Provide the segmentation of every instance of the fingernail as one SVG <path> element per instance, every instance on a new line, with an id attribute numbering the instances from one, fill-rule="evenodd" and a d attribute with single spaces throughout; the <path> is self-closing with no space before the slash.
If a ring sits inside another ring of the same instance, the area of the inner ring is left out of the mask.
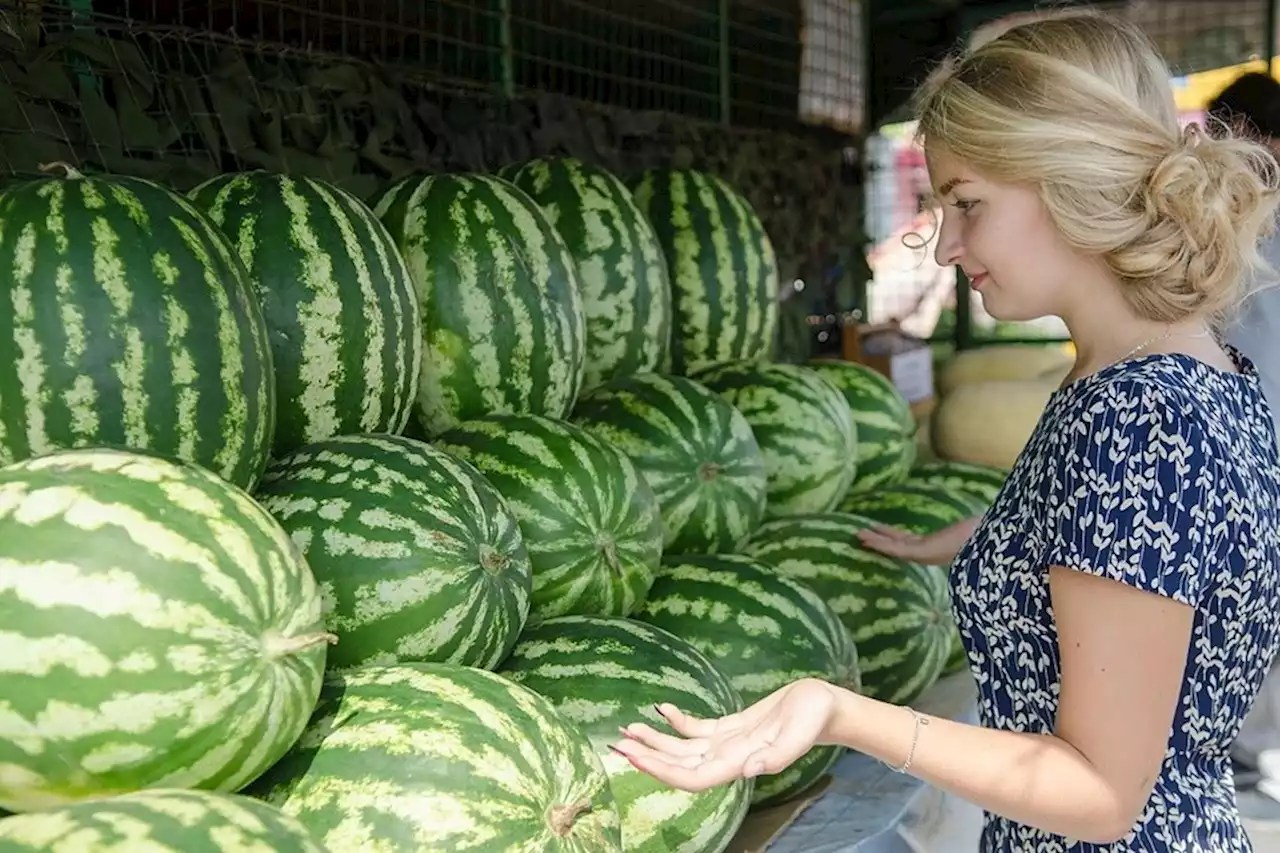
<path id="1" fill-rule="evenodd" d="M 752 778 L 758 776 L 763 772 L 764 768 L 763 762 L 757 761 L 749 764 L 745 769 L 744 776 L 747 778 Z"/>
<path id="2" fill-rule="evenodd" d="M 619 727 L 619 732 L 626 738 L 630 739 L 634 739 L 634 735 L 629 731 L 627 727 Z"/>
<path id="3" fill-rule="evenodd" d="M 657 703 L 653 706 L 655 711 L 655 712 L 665 719 L 668 717 L 663 711 L 661 707 Z"/>
<path id="4" fill-rule="evenodd" d="M 616 746 L 618 745 L 610 744 L 610 749 L 617 754 L 627 757 L 625 752 L 624 752 Z"/>

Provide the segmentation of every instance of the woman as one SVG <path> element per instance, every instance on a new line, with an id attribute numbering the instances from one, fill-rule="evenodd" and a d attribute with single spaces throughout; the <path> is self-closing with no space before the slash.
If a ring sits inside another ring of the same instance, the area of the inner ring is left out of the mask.
<path id="1" fill-rule="evenodd" d="M 1230 776 L 1229 747 L 1278 648 L 1280 603 L 1280 469 L 1270 413 L 1252 363 L 1212 335 L 1261 261 L 1256 248 L 1277 207 L 1277 164 L 1264 146 L 1179 130 L 1166 68 L 1135 25 L 1098 14 L 1074 13 L 1016 26 L 936 74 L 920 92 L 919 121 L 933 187 L 945 207 L 935 256 L 940 264 L 961 266 L 993 316 L 1012 321 L 1057 314 L 1066 322 L 1077 349 L 1076 366 L 1052 398 L 1002 492 L 982 520 L 929 540 L 930 562 L 943 562 L 958 548 L 950 575 L 955 610 L 979 692 L 980 726 L 934 718 L 810 679 L 791 684 L 738 714 L 715 720 L 694 720 L 668 704 L 659 707 L 679 737 L 636 722 L 614 746 L 638 767 L 672 786 L 692 791 L 782 769 L 817 743 L 842 743 L 985 808 L 982 851 L 1246 851 Z"/>

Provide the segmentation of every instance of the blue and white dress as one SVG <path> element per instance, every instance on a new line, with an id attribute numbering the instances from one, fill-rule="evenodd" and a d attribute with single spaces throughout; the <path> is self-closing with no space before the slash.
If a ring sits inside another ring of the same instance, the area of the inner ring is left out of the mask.
<path id="1" fill-rule="evenodd" d="M 1096 845 L 1056 836 L 988 814 L 982 838 L 981 852 L 1178 851 L 1182 853 L 1229 853 L 1251 849 L 1238 819 L 1228 751 L 1280 643 L 1280 477 L 1274 424 L 1252 363 L 1231 348 L 1241 374 L 1227 373 L 1184 354 L 1157 354 L 1119 362 L 1056 391 L 1001 493 L 952 565 L 951 582 L 955 613 L 978 687 L 980 718 L 986 727 L 1047 734 L 1054 730 L 1061 670 L 1055 623 L 1049 599 L 1048 567 L 1057 563 L 1194 605 L 1196 612 L 1181 694 L 1163 765 L 1147 806 L 1127 837 L 1114 845 Z"/>

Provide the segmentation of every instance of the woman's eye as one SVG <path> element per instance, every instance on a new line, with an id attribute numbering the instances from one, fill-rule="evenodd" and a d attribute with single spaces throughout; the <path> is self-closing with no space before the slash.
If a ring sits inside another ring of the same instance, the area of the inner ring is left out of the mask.
<path id="1" fill-rule="evenodd" d="M 973 208 L 978 202 L 970 200 L 957 199 L 953 204 L 953 206 L 963 212 L 967 212 Z"/>

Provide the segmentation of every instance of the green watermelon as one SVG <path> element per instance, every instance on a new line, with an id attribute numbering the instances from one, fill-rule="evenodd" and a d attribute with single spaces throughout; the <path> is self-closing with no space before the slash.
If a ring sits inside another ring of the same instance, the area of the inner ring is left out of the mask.
<path id="1" fill-rule="evenodd" d="M 722 853 L 728 846 L 746 818 L 755 780 L 740 780 L 697 793 L 671 788 L 639 770 L 610 747 L 620 738 L 620 727 L 643 720 L 663 731 L 671 731 L 654 706 L 669 701 L 687 713 L 710 719 L 742 710 L 741 698 L 726 676 L 695 646 L 662 629 L 629 618 L 569 616 L 548 620 L 525 631 L 511 656 L 497 672 L 549 698 L 563 717 L 579 726 L 589 737 L 608 774 L 621 817 L 623 847 L 630 853 Z"/>
<path id="2" fill-rule="evenodd" d="M 670 280 L 663 251 L 651 226 L 624 183 L 608 171 L 574 158 L 546 157 L 502 170 L 499 174 L 526 192 L 539 204 L 568 247 L 578 270 L 586 319 L 586 351 L 584 391 L 615 377 L 663 371 L 668 367 L 673 312 Z"/>
<path id="3" fill-rule="evenodd" d="M 657 495 L 664 525 L 664 554 L 735 552 L 764 518 L 767 482 L 764 458 L 747 419 L 723 398 L 690 379 L 651 373 L 617 378 L 584 394 L 571 416 L 575 423 L 627 454 Z"/>
<path id="4" fill-rule="evenodd" d="M 790 683 L 805 678 L 817 678 L 856 692 L 861 690 L 857 650 L 849 630 L 826 602 L 810 587 L 777 573 L 772 567 L 739 554 L 673 557 L 665 561 L 638 619 L 666 630 L 697 647 L 725 674 L 748 706 Z M 845 751 L 840 746 L 817 746 L 780 774 L 757 777 L 752 799 L 754 807 L 767 807 L 799 796 L 821 780 Z"/>
<path id="5" fill-rule="evenodd" d="M 214 177 L 187 193 L 233 243 L 255 287 L 270 332 L 278 398 L 274 453 L 280 456 L 304 444 L 350 433 L 398 433 L 405 428 L 417 394 L 419 366 L 422 360 L 422 314 L 418 298 L 402 256 L 384 226 L 364 203 L 344 190 L 312 178 L 258 171 Z"/>
<path id="6" fill-rule="evenodd" d="M 435 851 L 494 853 L 498 851 L 539 851 L 571 853 L 621 853 L 619 812 L 605 772 L 588 739 L 559 715 L 545 698 L 491 672 L 452 664 L 418 663 L 360 668 L 328 676 L 310 724 L 290 753 L 246 790 L 299 820 L 332 853 Z"/>
<path id="7" fill-rule="evenodd" d="M 329 653 L 330 671 L 362 665 L 417 661 L 448 662 L 492 670 L 509 654 L 529 613 L 532 569 L 516 517 L 493 486 L 473 466 L 437 448 L 410 438 L 386 435 L 342 436 L 307 445 L 271 463 L 255 496 L 293 538 L 312 568 L 324 596 L 327 626 L 343 638 Z"/>
<path id="8" fill-rule="evenodd" d="M 987 505 L 971 494 L 944 486 L 913 482 L 909 482 L 872 492 L 851 494 L 841 505 L 841 510 L 873 521 L 923 535 L 934 533 L 960 521 L 982 515 L 986 511 Z M 953 626 L 952 639 L 952 650 L 943 671 L 947 675 L 967 667 L 968 661 L 958 627 Z M 949 574 L 949 564 L 935 567 L 946 578 Z"/>
<path id="9" fill-rule="evenodd" d="M 770 358 L 779 321 L 779 270 L 774 248 L 761 222 L 749 202 L 720 177 L 690 169 L 663 169 L 645 171 L 635 188 L 635 198 L 653 226 L 667 261 L 673 292 L 672 372 L 683 376 L 714 364 Z"/>
<path id="10" fill-rule="evenodd" d="M 580 391 L 585 369 L 585 313 L 577 270 L 570 252 L 535 201 L 508 181 L 490 175 L 446 174 L 404 177 L 382 194 L 374 208 L 402 251 L 422 303 L 424 344 L 417 410 L 418 429 L 431 437 L 463 421 L 495 413 L 535 414 L 558 418 L 568 417 Z"/>
<path id="11" fill-rule="evenodd" d="M 0 807 L 19 813 L 155 786 L 237 791 L 283 755 L 303 730 L 320 688 L 330 636 L 321 623 L 321 597 L 305 561 L 279 525 L 244 492 L 202 468 L 120 450 L 84 449 L 58 452 L 0 468 L 0 621 L 16 654 L 7 655 L 0 718 Z"/>
<path id="12" fill-rule="evenodd" d="M 1008 475 L 1005 471 L 985 465 L 957 461 L 935 460 L 916 464 L 909 473 L 907 482 L 924 485 L 941 485 L 968 493 L 984 504 L 989 505 L 994 502 Z"/>
<path id="13" fill-rule="evenodd" d="M 269 805 L 242 795 L 178 789 L 153 789 L 23 814 L 0 820 L 0 853 L 106 853 L 110 851 L 144 853 L 328 853 L 300 823 Z"/>
<path id="14" fill-rule="evenodd" d="M 813 588 L 835 611 L 850 630 L 858 651 L 863 694 L 892 703 L 911 703 L 936 682 L 951 652 L 955 628 L 945 575 L 935 568 L 887 556 L 861 547 L 855 535 L 871 522 L 845 513 L 823 513 L 771 520 L 762 525 L 744 549 L 744 553 Z"/>
<path id="15" fill-rule="evenodd" d="M 252 488 L 268 461 L 276 415 L 276 390 L 267 327 L 243 268 L 220 231 L 183 197 L 153 182 L 125 176 L 86 177 L 62 163 L 65 176 L 9 186 L 0 197 L 0 254 L 10 259 L 0 280 L 0 341 L 8 348 L 0 351 L 0 466 L 63 448 L 113 446 L 197 463 L 242 488 Z"/>
<path id="16" fill-rule="evenodd" d="M 663 531 L 660 509 L 655 494 L 633 464 L 621 451 L 569 422 L 533 415 L 492 415 L 463 423 L 440 435 L 435 445 L 473 464 L 502 495 L 517 516 L 534 570 L 530 622 L 568 614 L 627 616 L 643 603 L 661 559 Z"/>
<path id="17" fill-rule="evenodd" d="M 838 359 L 816 359 L 805 365 L 839 390 L 849 403 L 857 427 L 857 474 L 850 488 L 850 494 L 870 491 L 904 481 L 917 456 L 915 417 L 909 403 L 887 377 L 866 365 Z"/>
<path id="18" fill-rule="evenodd" d="M 701 370 L 691 378 L 717 393 L 744 415 L 762 452 L 767 474 L 767 517 L 832 511 L 844 497 L 857 473 L 857 429 L 849 404 L 839 391 L 809 368 L 790 364 L 759 362 L 737 362 Z"/>
<path id="19" fill-rule="evenodd" d="M 901 528 L 917 534 L 930 534 L 965 519 L 982 515 L 987 509 L 986 503 L 978 500 L 972 495 L 957 489 L 914 482 L 909 482 L 878 489 L 874 491 L 849 494 L 840 504 L 839 511 L 869 518 L 879 523 Z"/>

